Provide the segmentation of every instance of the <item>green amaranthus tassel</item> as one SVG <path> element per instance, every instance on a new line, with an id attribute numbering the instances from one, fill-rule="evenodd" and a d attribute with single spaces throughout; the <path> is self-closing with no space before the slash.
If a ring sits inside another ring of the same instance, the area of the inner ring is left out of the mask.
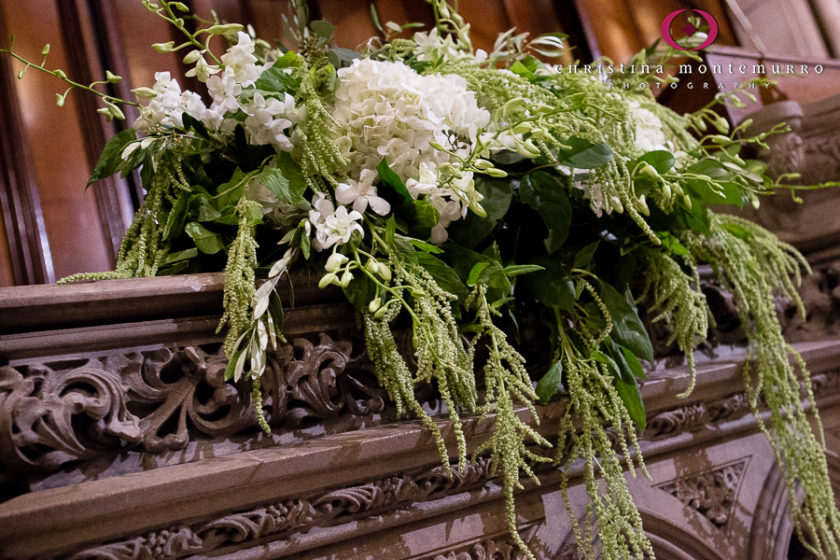
<path id="1" fill-rule="evenodd" d="M 791 277 L 799 284 L 800 267 L 808 269 L 808 264 L 794 248 L 780 241 L 771 232 L 740 218 L 722 214 L 711 216 L 711 236 L 705 237 L 695 233 L 685 233 L 685 242 L 694 255 L 714 265 L 725 288 L 733 294 L 738 307 L 743 328 L 749 341 L 749 360 L 744 364 L 743 373 L 751 408 L 771 445 L 788 489 L 792 519 L 801 543 L 821 560 L 840 559 L 840 517 L 833 494 L 825 454 L 825 443 L 819 414 L 816 408 L 809 372 L 803 358 L 784 340 L 773 297 L 783 297 L 795 302 L 804 317 L 805 310 Z M 769 419 L 765 421 L 761 413 L 763 403 L 769 410 Z M 812 405 L 810 409 L 803 407 L 803 396 Z M 801 504 L 797 498 L 800 487 L 804 495 Z"/>

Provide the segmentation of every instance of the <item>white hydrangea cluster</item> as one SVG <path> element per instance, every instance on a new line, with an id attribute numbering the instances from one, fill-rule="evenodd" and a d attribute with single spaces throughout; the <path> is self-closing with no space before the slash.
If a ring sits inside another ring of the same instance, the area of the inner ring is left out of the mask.
<path id="1" fill-rule="evenodd" d="M 632 116 L 635 123 L 635 143 L 638 150 L 642 153 L 658 150 L 668 150 L 667 141 L 664 131 L 664 126 L 662 122 L 654 113 L 640 105 L 639 101 L 632 99 L 627 102 Z"/>
<path id="2" fill-rule="evenodd" d="M 440 213 L 440 221 L 433 231 L 432 240 L 439 243 L 447 238 L 446 227 L 454 220 L 465 216 L 470 204 L 476 204 L 481 195 L 475 191 L 472 172 L 461 169 L 461 161 L 471 158 L 479 132 L 490 126 L 490 113 L 478 105 L 474 93 L 468 90 L 465 78 L 454 75 L 421 75 L 403 63 L 358 59 L 350 67 L 338 70 L 339 82 L 335 95 L 334 117 L 341 131 L 337 143 L 342 153 L 349 162 L 349 182 L 340 186 L 336 194 L 341 204 L 352 204 L 357 211 L 363 211 L 368 207 L 378 214 L 388 213 L 387 203 L 377 196 L 375 182 L 378 177 L 373 171 L 383 158 L 403 180 L 412 198 L 426 198 Z"/>
<path id="3" fill-rule="evenodd" d="M 251 92 L 255 83 L 268 66 L 261 64 L 255 54 L 255 43 L 249 35 L 240 31 L 237 36 L 237 41 L 220 57 L 221 65 L 209 64 L 198 50 L 187 55 L 186 60 L 194 62 L 194 66 L 185 74 L 205 82 L 212 101 L 207 107 L 199 95 L 191 91 L 182 91 L 177 81 L 171 78 L 168 72 L 156 73 L 156 82 L 152 88 L 141 88 L 135 91 L 139 96 L 149 98 L 149 102 L 142 110 L 133 127 L 141 134 L 148 134 L 159 126 L 183 127 L 183 113 L 187 113 L 201 122 L 210 130 L 222 135 L 230 134 L 239 123 L 243 124 L 250 144 L 255 145 L 271 144 L 276 150 L 291 151 L 293 147 L 290 130 L 302 117 L 302 109 L 295 106 L 294 98 L 286 92 L 282 100 L 275 97 L 266 97 L 258 92 Z"/>

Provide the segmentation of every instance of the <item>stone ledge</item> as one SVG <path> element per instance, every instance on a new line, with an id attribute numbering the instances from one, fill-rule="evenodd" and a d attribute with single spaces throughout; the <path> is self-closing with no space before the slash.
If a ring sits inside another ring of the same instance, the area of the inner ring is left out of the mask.
<path id="1" fill-rule="evenodd" d="M 426 430 L 415 422 L 401 423 L 344 433 L 286 446 L 240 452 L 232 456 L 201 459 L 195 462 L 21 495 L 0 505 L 0 556 L 6 558 L 27 558 L 71 552 L 95 543 L 120 538 L 138 539 L 150 531 L 172 527 L 206 527 L 209 522 L 263 509 L 282 500 L 305 499 L 309 494 L 326 495 L 332 490 L 350 489 L 404 473 L 433 469 L 438 460 L 434 443 Z M 651 421 L 671 412 L 681 419 L 668 432 L 642 442 L 647 460 L 691 446 L 743 436 L 758 431 L 753 417 L 732 392 L 741 385 L 738 364 L 734 361 L 700 370 L 696 398 L 673 410 L 650 410 Z M 840 357 L 840 341 L 834 340 L 801 345 L 800 349 L 811 366 L 822 406 L 832 406 L 838 401 L 836 360 Z M 734 407 L 717 415 L 693 417 L 685 412 L 695 405 L 710 407 L 727 388 Z M 552 434 L 563 401 L 541 408 L 542 432 Z M 468 420 L 466 430 L 472 448 L 484 439 L 493 424 Z M 663 403 L 663 392 L 670 389 L 671 381 L 650 379 L 642 393 Z M 572 479 L 580 474 L 580 465 L 574 465 L 566 471 Z M 476 499 L 496 491 L 490 485 L 477 493 Z M 449 432 L 448 421 L 438 422 L 445 434 Z M 358 532 L 346 532 L 346 539 Z"/>

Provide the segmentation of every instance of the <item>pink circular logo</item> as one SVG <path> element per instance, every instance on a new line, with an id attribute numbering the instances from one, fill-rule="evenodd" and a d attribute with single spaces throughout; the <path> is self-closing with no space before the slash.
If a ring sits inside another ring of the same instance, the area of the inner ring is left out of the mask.
<path id="1" fill-rule="evenodd" d="M 663 40 L 669 45 L 677 49 L 684 50 L 689 50 L 689 48 L 681 46 L 674 40 L 670 30 L 671 25 L 674 19 L 683 12 L 687 11 L 687 9 L 680 9 L 668 14 L 662 22 L 661 33 Z M 712 44 L 718 35 L 718 23 L 712 15 L 705 11 L 698 9 L 692 10 L 701 15 L 709 25 L 708 35 L 705 41 L 698 46 L 692 48 L 692 50 L 700 50 Z M 681 30 L 689 36 L 699 30 L 690 23 L 684 26 Z"/>

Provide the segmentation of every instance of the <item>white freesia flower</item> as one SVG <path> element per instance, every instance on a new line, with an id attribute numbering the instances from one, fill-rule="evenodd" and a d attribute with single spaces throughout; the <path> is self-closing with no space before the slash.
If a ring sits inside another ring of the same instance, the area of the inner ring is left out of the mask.
<path id="1" fill-rule="evenodd" d="M 346 183 L 339 184 L 335 192 L 336 200 L 342 204 L 352 204 L 354 210 L 361 213 L 365 212 L 368 206 L 376 213 L 383 216 L 387 214 L 390 210 L 390 204 L 382 198 L 377 196 L 377 190 L 372 181 L 377 180 L 378 174 L 370 169 L 362 169 L 359 181 L 351 179 Z"/>
<path id="2" fill-rule="evenodd" d="M 320 193 L 313 198 L 312 204 L 313 208 L 309 213 L 309 218 L 316 231 L 314 246 L 319 251 L 333 246 L 347 243 L 355 230 L 364 235 L 362 227 L 358 221 L 362 219 L 362 214 L 354 210 L 348 213 L 346 207 L 340 206 L 336 209 L 331 201 Z"/>

